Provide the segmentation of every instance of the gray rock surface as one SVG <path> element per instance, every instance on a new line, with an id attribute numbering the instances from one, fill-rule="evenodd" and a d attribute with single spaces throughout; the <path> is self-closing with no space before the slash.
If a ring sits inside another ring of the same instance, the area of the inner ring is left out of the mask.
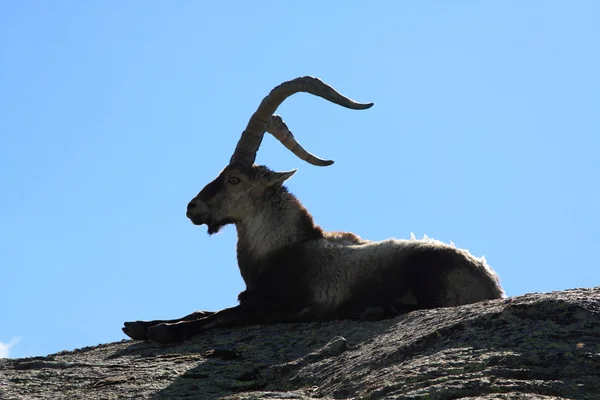
<path id="1" fill-rule="evenodd" d="M 309 399 L 313 398 L 362 399 L 600 399 L 600 287 L 529 295 L 458 307 L 413 312 L 390 320 L 375 322 L 339 321 L 326 323 L 280 324 L 210 331 L 183 343 L 166 346 L 142 342 L 125 341 L 53 354 L 45 357 L 0 360 L 0 399 Z"/>

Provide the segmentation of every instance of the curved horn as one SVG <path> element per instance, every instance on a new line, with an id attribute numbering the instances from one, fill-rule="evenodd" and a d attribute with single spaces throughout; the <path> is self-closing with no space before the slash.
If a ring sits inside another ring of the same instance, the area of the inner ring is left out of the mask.
<path id="1" fill-rule="evenodd" d="M 261 102 L 259 106 L 250 119 L 238 142 L 235 150 L 230 160 L 230 164 L 239 164 L 248 166 L 253 164 L 264 134 L 275 111 L 284 100 L 294 94 L 300 92 L 304 92 L 312 94 L 349 109 L 362 110 L 370 108 L 374 103 L 358 103 L 342 95 L 333 88 L 317 78 L 307 76 L 288 81 L 283 83 L 273 89 Z M 302 157 L 296 152 L 293 153 L 305 160 L 309 160 Z M 301 150 L 297 150 L 301 155 L 303 150 L 300 145 Z M 295 148 L 299 148 L 288 140 Z M 293 139 L 291 132 L 287 131 Z M 284 133 L 284 139 L 288 135 Z M 326 160 L 320 160 L 326 162 Z"/>
<path id="2" fill-rule="evenodd" d="M 273 114 L 269 120 L 265 129 L 265 131 L 269 133 L 279 140 L 284 146 L 301 159 L 315 166 L 329 166 L 335 162 L 332 160 L 325 160 L 315 156 L 304 149 L 296 140 L 293 134 L 279 115 Z"/>

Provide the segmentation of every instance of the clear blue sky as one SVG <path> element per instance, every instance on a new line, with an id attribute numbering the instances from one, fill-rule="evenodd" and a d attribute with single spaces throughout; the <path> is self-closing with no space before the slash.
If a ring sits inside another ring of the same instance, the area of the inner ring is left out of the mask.
<path id="1" fill-rule="evenodd" d="M 256 161 L 277 170 L 300 169 L 288 185 L 325 229 L 352 231 L 367 239 L 409 238 L 411 232 L 454 243 L 486 259 L 499 274 L 508 295 L 600 285 L 600 268 L 593 252 L 600 237 L 600 161 L 600 1 L 409 2 L 309 1 L 299 2 L 231 2 L 6 1 L 0 3 L 0 319 L 0 356 L 25 357 L 123 339 L 121 325 L 126 320 L 180 317 L 195 310 L 214 310 L 234 305 L 243 286 L 235 259 L 235 230 L 232 226 L 210 239 L 204 227 L 194 227 L 185 217 L 186 203 L 225 166 L 250 115 L 270 89 L 281 82 L 301 75 L 316 75 L 357 101 L 376 103 L 370 111 L 350 111 L 308 95 L 296 95 L 278 110 L 307 150 L 337 163 L 322 169 L 302 162 L 267 136 Z"/>

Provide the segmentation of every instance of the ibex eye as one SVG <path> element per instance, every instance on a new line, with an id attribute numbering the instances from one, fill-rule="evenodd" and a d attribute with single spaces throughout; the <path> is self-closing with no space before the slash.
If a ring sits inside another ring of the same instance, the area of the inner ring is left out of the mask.
<path id="1" fill-rule="evenodd" d="M 228 183 L 234 185 L 238 184 L 240 181 L 240 179 L 236 177 L 231 177 L 228 179 Z"/>

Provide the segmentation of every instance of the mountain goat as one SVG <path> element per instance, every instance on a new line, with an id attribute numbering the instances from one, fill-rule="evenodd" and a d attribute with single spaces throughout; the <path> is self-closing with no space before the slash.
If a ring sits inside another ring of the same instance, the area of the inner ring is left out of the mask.
<path id="1" fill-rule="evenodd" d="M 467 251 L 431 239 L 389 240 L 378 242 L 364 240 L 352 233 L 324 231 L 314 223 L 311 215 L 283 183 L 297 171 L 275 172 L 264 166 L 253 165 L 265 131 L 270 133 L 299 158 L 317 166 L 331 165 L 334 161 L 321 159 L 309 153 L 298 143 L 281 118 L 273 113 L 287 97 L 299 92 L 306 92 L 350 109 L 363 110 L 374 105 L 358 103 L 342 95 L 321 80 L 311 77 L 301 77 L 276 86 L 262 101 L 243 132 L 229 163 L 213 181 L 206 185 L 188 205 L 186 215 L 194 225 L 207 225 L 208 233 L 212 235 L 228 224 L 235 224 L 237 231 L 237 260 L 246 288 L 238 297 L 239 305 L 216 312 L 196 312 L 181 319 L 125 322 L 123 330 L 129 337 L 139 340 L 148 339 L 162 343 L 182 340 L 211 328 L 237 326 L 249 324 L 358 318 L 370 320 L 386 318 L 416 309 L 455 306 L 504 297 L 497 274 L 489 268 L 484 259 L 477 259 Z"/>

